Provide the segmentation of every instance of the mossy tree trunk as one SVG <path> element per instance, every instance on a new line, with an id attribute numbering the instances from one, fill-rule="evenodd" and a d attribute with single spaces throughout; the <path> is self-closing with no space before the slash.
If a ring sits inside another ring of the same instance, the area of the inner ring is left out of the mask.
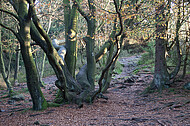
<path id="1" fill-rule="evenodd" d="M 109 50 L 109 54 L 107 58 L 106 64 L 107 66 L 110 62 L 114 54 L 114 43 L 115 45 L 114 40 L 116 39 L 114 39 L 117 29 L 116 25 L 117 23 L 117 19 L 115 19 L 113 29 L 111 34 L 109 38 L 110 47 Z M 115 63 L 113 63 L 111 67 L 112 68 L 109 68 L 105 74 L 104 79 L 102 81 L 102 91 L 100 92 L 104 92 L 102 93 L 106 92 L 109 87 L 112 75 L 112 73 L 114 69 Z"/>
<path id="2" fill-rule="evenodd" d="M 27 8 L 27 4 L 28 4 L 26 0 L 18 0 L 20 1 L 15 1 L 15 5 L 17 5 L 17 13 L 19 17 L 20 20 L 19 25 L 20 27 L 19 32 L 17 37 L 20 43 L 21 48 L 21 52 L 23 59 L 25 67 L 26 73 L 27 82 L 27 86 L 31 96 L 33 103 L 33 110 L 42 110 L 47 108 L 47 103 L 40 88 L 39 77 L 37 73 L 37 71 L 34 60 L 32 55 L 30 43 L 31 39 L 30 36 L 30 32 L 31 14 L 31 10 L 30 12 L 31 7 L 30 6 L 28 10 Z"/>
<path id="3" fill-rule="evenodd" d="M 69 71 L 74 78 L 75 78 L 75 73 L 77 57 L 77 25 L 78 15 L 79 15 L 76 7 L 72 5 L 71 6 L 70 0 L 64 0 L 64 6 L 65 4 L 64 10 L 64 14 L 65 30 L 65 34 L 66 46 L 67 52 L 65 57 L 65 61 L 67 65 Z"/>
<path id="4" fill-rule="evenodd" d="M 79 81 L 79 83 L 83 83 L 82 86 L 84 89 L 89 90 L 94 90 L 95 84 L 94 86 L 95 80 L 95 75 L 96 65 L 95 52 L 94 54 L 95 40 L 96 26 L 95 13 L 96 9 L 94 5 L 95 5 L 93 0 L 88 0 L 89 12 L 89 14 L 83 11 L 78 2 L 78 1 L 73 0 L 74 5 L 78 10 L 82 16 L 86 19 L 87 24 L 87 28 L 88 28 L 86 37 L 84 37 L 84 40 L 86 44 L 86 49 L 87 61 L 87 65 L 81 68 L 85 70 L 81 70 L 77 76 L 77 81 Z M 85 81 L 85 83 L 81 82 L 84 81 Z"/>
<path id="5" fill-rule="evenodd" d="M 95 56 L 94 50 L 95 40 L 96 25 L 95 14 L 95 10 L 96 10 L 94 5 L 93 0 L 88 1 L 90 15 L 84 12 L 76 1 L 73 1 L 74 5 L 87 21 L 88 29 L 86 37 L 84 37 L 85 43 L 86 41 L 87 55 L 87 65 L 81 68 L 78 74 L 75 79 L 68 69 L 64 59 L 65 59 L 65 51 L 63 47 L 59 46 L 59 47 L 55 49 L 48 35 L 42 27 L 36 14 L 33 1 L 32 0 L 28 0 L 31 10 L 31 17 L 33 22 L 27 23 L 25 23 L 22 27 L 26 26 L 28 33 L 30 32 L 31 37 L 44 51 L 45 52 L 48 59 L 55 72 L 58 79 L 55 83 L 55 84 L 60 90 L 62 92 L 61 95 L 64 101 L 67 101 L 76 103 L 80 105 L 84 101 L 88 102 L 92 102 L 93 99 L 97 91 L 94 90 L 96 62 L 97 61 L 105 54 L 104 49 L 109 48 L 110 44 L 106 43 L 104 47 L 100 50 L 103 52 L 97 53 L 99 54 Z M 27 53 L 30 52 L 30 47 L 29 42 L 26 42 L 23 46 L 27 45 L 28 48 L 25 48 L 29 51 L 23 50 Z M 117 59 L 113 56 L 111 62 L 110 61 L 108 68 L 106 65 L 106 71 L 111 65 L 113 60 Z M 119 32 L 119 35 L 116 35 L 115 38 L 118 42 L 118 36 L 119 36 L 121 32 Z M 27 31 L 26 31 L 22 30 L 25 36 Z M 23 40 L 28 41 L 28 36 Z M 15 9 L 17 12 L 18 14 L 18 9 Z M 31 65 L 33 61 L 30 61 Z M 30 68 L 34 70 L 34 67 Z M 32 60 L 30 59 L 25 59 L 28 60 Z"/>
<path id="6" fill-rule="evenodd" d="M 96 27 L 95 23 L 96 23 L 95 19 L 90 19 L 88 22 L 88 30 L 86 40 L 86 47 L 87 63 L 87 76 L 88 80 L 92 87 L 93 88 L 95 80 L 95 75 L 96 63 L 94 50 L 95 46 L 95 31 Z"/>

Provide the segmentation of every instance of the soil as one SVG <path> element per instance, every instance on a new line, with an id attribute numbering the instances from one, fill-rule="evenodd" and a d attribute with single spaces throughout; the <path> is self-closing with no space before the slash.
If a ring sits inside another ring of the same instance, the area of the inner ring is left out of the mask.
<path id="1" fill-rule="evenodd" d="M 114 76 L 109 89 L 104 95 L 109 98 L 108 100 L 99 98 L 95 100 L 93 104 L 84 104 L 82 108 L 80 108 L 74 104 L 61 105 L 60 107 L 51 107 L 46 110 L 40 111 L 33 111 L 30 109 L 32 106 L 32 102 L 25 83 L 16 85 L 13 90 L 21 92 L 19 93 L 24 95 L 24 100 L 16 101 L 10 98 L 6 98 L 7 95 L 6 90 L 0 90 L 0 97 L 1 95 L 0 104 L 0 126 L 31 126 L 35 125 L 48 126 L 86 126 L 90 125 L 105 126 L 169 126 L 190 126 L 190 91 L 183 88 L 183 85 L 188 82 L 190 82 L 190 75 L 187 75 L 184 80 L 174 82 L 174 84 L 169 88 L 164 90 L 160 93 L 156 92 L 146 95 L 141 95 L 142 91 L 146 88 L 153 78 L 153 74 L 151 72 L 150 67 L 138 66 L 137 62 L 141 56 L 132 56 L 119 59 L 119 62 L 123 64 L 124 68 L 122 73 Z M 51 76 L 43 79 L 46 85 L 42 90 L 44 94 L 47 101 L 52 102 L 55 97 L 57 89 L 54 84 L 56 78 L 55 76 Z M 135 70 L 139 70 L 135 76 L 134 74 Z"/>

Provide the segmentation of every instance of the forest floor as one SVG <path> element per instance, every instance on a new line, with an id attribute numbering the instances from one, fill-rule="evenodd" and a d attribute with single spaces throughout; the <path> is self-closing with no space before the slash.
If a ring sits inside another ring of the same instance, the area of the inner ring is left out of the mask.
<path id="1" fill-rule="evenodd" d="M 31 126 L 35 125 L 48 126 L 88 126 L 92 125 L 101 126 L 190 126 L 190 91 L 183 89 L 183 85 L 188 82 L 190 82 L 190 75 L 187 75 L 184 80 L 180 81 L 174 83 L 172 87 L 164 90 L 160 93 L 156 92 L 148 95 L 141 95 L 141 92 L 146 88 L 153 78 L 153 74 L 151 72 L 150 67 L 138 66 L 137 63 L 140 57 L 141 56 L 133 56 L 129 57 L 121 58 L 118 60 L 123 64 L 124 68 L 122 73 L 114 76 L 109 89 L 105 94 L 108 98 L 108 100 L 102 99 L 96 99 L 93 104 L 84 104 L 82 108 L 78 108 L 78 106 L 74 104 L 69 104 L 58 107 L 51 107 L 46 110 L 42 111 L 31 111 L 32 104 L 31 99 L 27 90 L 25 83 L 16 85 L 13 90 L 21 92 L 19 93 L 24 96 L 24 100 L 18 101 L 6 98 L 6 90 L 0 90 L 0 126 Z M 42 90 L 48 102 L 52 102 L 55 97 L 57 88 L 55 87 L 54 82 L 56 80 L 56 76 L 51 76 L 43 79 L 47 85 Z M 138 72 L 134 75 L 135 70 Z M 139 69 L 144 68 L 146 69 Z"/>

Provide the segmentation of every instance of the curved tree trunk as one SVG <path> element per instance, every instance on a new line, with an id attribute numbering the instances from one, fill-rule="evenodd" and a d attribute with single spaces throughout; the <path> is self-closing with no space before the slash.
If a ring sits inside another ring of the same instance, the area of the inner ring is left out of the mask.
<path id="1" fill-rule="evenodd" d="M 47 107 L 47 103 L 40 88 L 39 77 L 37 73 L 37 71 L 34 60 L 32 55 L 30 43 L 30 22 L 31 22 L 30 18 L 30 13 L 27 12 L 27 4 L 28 4 L 26 0 L 20 0 L 18 4 L 19 4 L 18 12 L 17 12 L 20 18 L 25 20 L 22 22 L 20 22 L 20 28 L 19 33 L 20 37 L 19 40 L 21 48 L 21 52 L 23 59 L 25 67 L 26 73 L 27 82 L 27 86 L 29 90 L 33 103 L 33 109 L 35 110 L 39 110 L 46 109 Z M 30 11 L 30 8 L 29 9 Z"/>
<path id="2" fill-rule="evenodd" d="M 114 43 L 115 45 L 114 41 L 113 41 L 117 30 L 116 25 L 117 21 L 116 23 L 117 19 L 115 19 L 114 22 L 114 24 L 112 32 L 109 38 L 110 38 L 109 43 L 110 43 L 109 54 L 109 55 L 106 62 L 106 66 L 109 64 L 112 59 L 112 58 L 114 54 Z M 102 85 L 101 89 L 102 88 L 101 92 L 103 93 L 106 92 L 109 87 L 112 75 L 113 70 L 115 65 L 115 63 L 113 63 L 111 68 L 109 68 L 105 74 L 104 79 L 102 81 Z"/>
<path id="3" fill-rule="evenodd" d="M 90 102 L 93 100 L 95 91 L 94 92 L 95 75 L 96 61 L 94 51 L 95 37 L 96 21 L 94 17 L 95 17 L 95 7 L 93 3 L 93 0 L 89 0 L 89 8 L 91 15 L 86 15 L 84 16 L 87 22 L 88 28 L 87 35 L 85 38 L 86 43 L 87 47 L 87 66 L 85 66 L 80 70 L 79 75 L 78 73 L 80 79 L 75 80 L 72 75 L 69 71 L 65 62 L 65 51 L 64 47 L 54 48 L 52 42 L 47 34 L 42 27 L 36 14 L 35 10 L 33 6 L 33 0 L 28 0 L 29 4 L 32 9 L 31 12 L 32 19 L 33 23 L 31 21 L 30 27 L 31 33 L 31 37 L 44 51 L 45 52 L 48 59 L 55 72 L 58 79 L 55 83 L 62 93 L 62 96 L 65 101 L 74 102 L 80 105 L 83 101 Z M 109 67 L 110 67 L 113 62 L 109 62 Z M 112 61 L 116 59 L 116 57 L 115 56 L 112 60 Z M 118 34 L 116 38 L 118 42 Z M 119 35 L 121 35 L 121 32 L 119 32 Z M 87 83 L 88 87 L 85 87 Z M 77 5 L 76 8 L 78 9 Z M 118 55 L 118 50 L 117 53 Z"/>
<path id="4" fill-rule="evenodd" d="M 180 0 L 178 2 L 178 11 L 177 16 L 176 31 L 176 35 L 175 39 L 176 43 L 175 46 L 176 44 L 178 59 L 177 64 L 173 72 L 170 73 L 170 79 L 173 79 L 178 73 L 180 69 L 181 63 L 181 57 L 182 57 L 180 53 L 180 49 L 179 36 L 179 31 L 181 26 L 180 19 L 180 7 L 181 9 L 180 4 L 181 3 Z"/>

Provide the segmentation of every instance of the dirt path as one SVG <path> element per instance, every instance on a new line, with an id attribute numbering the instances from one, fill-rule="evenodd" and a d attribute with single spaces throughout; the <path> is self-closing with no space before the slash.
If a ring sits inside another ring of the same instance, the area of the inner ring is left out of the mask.
<path id="1" fill-rule="evenodd" d="M 111 86 L 108 91 L 108 92 L 104 94 L 108 97 L 108 100 L 102 99 L 97 99 L 92 105 L 84 104 L 83 108 L 78 109 L 77 105 L 64 105 L 60 107 L 54 108 L 49 108 L 44 111 L 37 112 L 29 110 L 26 111 L 22 109 L 31 107 L 31 102 L 30 98 L 28 94 L 24 93 L 25 97 L 25 101 L 15 101 L 14 104 L 8 104 L 10 99 L 2 99 L 0 102 L 0 110 L 1 108 L 0 117 L 0 126 L 30 126 L 34 125 L 49 126 L 88 126 L 92 125 L 101 126 L 164 126 L 190 126 L 190 92 L 182 89 L 181 85 L 183 85 L 186 81 L 190 81 L 190 75 L 187 76 L 183 82 L 177 82 L 173 88 L 166 90 L 161 93 L 155 93 L 148 95 L 139 95 L 145 89 L 152 78 L 152 76 L 148 70 L 144 71 L 144 69 L 138 72 L 143 74 L 132 75 L 133 72 L 137 67 L 136 63 L 139 58 L 138 56 L 131 56 L 133 57 L 123 58 L 119 60 L 124 66 L 123 71 L 120 75 L 116 75 L 112 81 Z M 53 77 L 44 78 L 44 80 L 47 84 L 45 89 L 42 89 L 44 93 L 47 100 L 52 101 L 55 96 L 56 92 L 56 87 L 54 86 L 55 76 L 51 76 Z M 24 86 L 24 84 L 20 86 Z"/>
<path id="2" fill-rule="evenodd" d="M 121 74 L 115 76 L 114 78 L 116 79 L 125 78 L 127 76 L 132 76 L 133 71 L 137 68 L 137 64 L 141 57 L 140 55 L 135 55 L 137 56 L 126 57 L 120 58 L 119 61 L 123 66 L 123 69 Z"/>

